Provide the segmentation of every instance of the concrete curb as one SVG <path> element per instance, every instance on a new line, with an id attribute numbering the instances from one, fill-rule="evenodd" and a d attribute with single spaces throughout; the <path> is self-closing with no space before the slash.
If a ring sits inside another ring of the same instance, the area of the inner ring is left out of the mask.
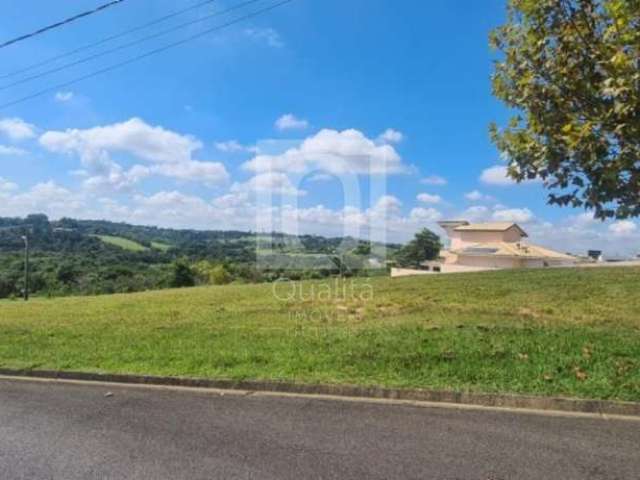
<path id="1" fill-rule="evenodd" d="M 522 409 L 623 416 L 640 416 L 640 403 L 555 397 L 544 397 L 504 394 L 489 394 L 462 392 L 407 389 L 396 389 L 376 387 L 365 387 L 349 385 L 320 385 L 302 384 L 272 381 L 242 381 L 137 375 L 90 373 L 62 371 L 0 369 L 0 376 L 83 381 L 194 388 L 200 388 L 282 393 L 393 400 L 456 404 L 499 408 Z"/>

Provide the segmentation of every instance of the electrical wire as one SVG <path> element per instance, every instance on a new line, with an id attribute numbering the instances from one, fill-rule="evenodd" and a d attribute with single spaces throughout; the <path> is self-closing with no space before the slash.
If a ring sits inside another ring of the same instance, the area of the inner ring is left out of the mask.
<path id="1" fill-rule="evenodd" d="M 186 22 L 165 30 L 101 52 L 80 59 L 28 77 L 0 86 L 0 91 L 41 78 L 96 59 L 131 47 L 145 42 L 180 30 L 199 23 L 205 22 L 212 18 L 226 14 L 264 0 L 248 0 L 229 8 L 194 20 Z"/>
<path id="2" fill-rule="evenodd" d="M 285 0 L 242 16 L 184 39 L 147 52 L 88 74 L 60 84 L 47 88 L 26 96 L 4 104 L 0 104 L 0 111 L 7 108 L 75 84 L 82 81 L 86 80 L 117 69 L 124 66 L 134 63 L 143 59 L 187 43 L 228 27 L 241 22 L 258 16 L 290 3 L 295 0 Z"/>
<path id="3" fill-rule="evenodd" d="M 0 78 L 7 78 L 15 76 L 49 64 L 61 59 L 65 58 L 86 50 L 91 49 L 117 39 L 145 29 L 206 5 L 215 2 L 219 0 L 207 0 L 191 6 L 187 8 L 180 10 L 174 12 L 158 18 L 149 22 L 102 39 L 41 61 L 12 72 L 0 75 Z"/>
<path id="4" fill-rule="evenodd" d="M 91 10 L 78 14 L 66 19 L 47 26 L 30 33 L 4 42 L 0 44 L 0 49 L 42 34 L 46 32 L 71 23 L 77 20 L 102 11 L 108 8 L 124 2 L 126 0 L 115 0 L 97 7 Z"/>

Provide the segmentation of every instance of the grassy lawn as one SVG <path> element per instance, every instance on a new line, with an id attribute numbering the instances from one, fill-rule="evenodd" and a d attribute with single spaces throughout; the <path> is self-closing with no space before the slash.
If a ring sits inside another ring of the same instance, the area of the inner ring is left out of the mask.
<path id="1" fill-rule="evenodd" d="M 121 237 L 105 235 L 95 235 L 95 237 L 100 239 L 103 242 L 112 245 L 116 246 L 129 251 L 136 252 L 146 251 L 148 249 L 146 247 L 134 241 Z"/>
<path id="2" fill-rule="evenodd" d="M 33 368 L 243 379 L 277 379 L 301 382 L 339 383 L 401 387 L 557 395 L 640 401 L 640 269 L 634 268 L 507 271 L 393 279 L 360 279 L 353 283 L 315 282 L 269 285 L 236 285 L 97 297 L 38 299 L 28 303 L 0 301 L 0 367 Z"/>

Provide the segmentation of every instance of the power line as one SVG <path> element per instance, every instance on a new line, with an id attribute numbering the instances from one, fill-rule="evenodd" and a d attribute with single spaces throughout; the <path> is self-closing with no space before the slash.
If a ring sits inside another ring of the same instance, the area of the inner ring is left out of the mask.
<path id="1" fill-rule="evenodd" d="M 104 38 L 93 43 L 88 44 L 58 55 L 54 56 L 42 61 L 9 73 L 0 75 L 0 78 L 7 78 L 21 74 L 75 54 L 104 44 L 117 39 L 145 29 L 180 15 L 214 2 L 219 0 L 207 0 L 181 10 L 176 11 L 146 23 L 114 35 Z"/>
<path id="2" fill-rule="evenodd" d="M 181 40 L 147 52 L 123 61 L 74 79 L 45 89 L 7 103 L 0 105 L 0 111 L 15 105 L 69 86 L 114 70 L 123 66 L 131 64 L 143 59 L 187 43 L 233 25 L 268 12 L 286 4 L 293 2 L 295 0 L 284 0 L 280 2 L 237 18 L 228 22 L 206 30 Z"/>
<path id="3" fill-rule="evenodd" d="M 0 49 L 4 48 L 15 43 L 25 40 L 44 33 L 51 30 L 73 22 L 84 17 L 97 13 L 115 5 L 120 4 L 126 0 L 114 0 L 112 1 L 90 10 L 73 16 L 64 20 L 39 29 L 31 33 L 6 41 L 0 45 Z"/>
<path id="4" fill-rule="evenodd" d="M 57 67 L 13 82 L 5 85 L 0 86 L 0 91 L 34 80 L 45 77 L 50 75 L 67 69 L 128 48 L 182 29 L 191 26 L 195 24 L 204 22 L 212 18 L 226 14 L 264 0 L 249 0 L 227 9 L 193 20 L 183 23 L 171 28 L 162 31 L 107 50 L 103 51 Z"/>

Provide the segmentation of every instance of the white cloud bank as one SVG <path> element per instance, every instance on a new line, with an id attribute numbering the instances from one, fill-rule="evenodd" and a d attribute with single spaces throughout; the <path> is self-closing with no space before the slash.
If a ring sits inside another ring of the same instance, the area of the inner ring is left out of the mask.
<path id="1" fill-rule="evenodd" d="M 34 125 L 30 124 L 19 118 L 6 118 L 0 119 L 0 133 L 7 137 L 13 141 L 20 141 L 30 139 L 36 137 L 36 128 Z"/>
<path id="2" fill-rule="evenodd" d="M 258 194 L 263 193 L 267 193 L 275 195 L 290 196 L 301 196 L 307 193 L 296 188 L 286 174 L 279 172 L 264 172 L 253 177 L 245 183 L 237 183 L 232 186 L 232 191 Z"/>
<path id="3" fill-rule="evenodd" d="M 41 182 L 30 188 L 22 190 L 10 179 L 0 178 L 0 216 L 21 216 L 40 211 L 54 219 L 66 216 L 89 219 L 101 218 L 109 220 L 177 228 L 230 229 L 259 231 L 264 219 L 270 217 L 274 221 L 268 225 L 279 231 L 337 236 L 350 234 L 390 241 L 406 241 L 422 228 L 429 228 L 438 231 L 435 222 L 445 217 L 436 208 L 414 207 L 405 215 L 399 199 L 391 195 L 382 196 L 369 208 L 346 206 L 340 209 L 332 209 L 321 204 L 304 208 L 293 205 L 261 205 L 253 200 L 247 190 L 239 189 L 209 200 L 175 190 L 160 191 L 149 195 L 136 194 L 125 198 L 100 197 L 86 191 L 72 191 L 52 181 Z M 634 255 L 639 253 L 640 231 L 636 222 L 629 220 L 606 223 L 595 221 L 587 214 L 576 215 L 553 224 L 537 220 L 531 211 L 525 208 L 490 208 L 481 205 L 470 208 L 454 217 L 475 221 L 515 221 L 522 224 L 530 235 L 530 241 L 563 251 L 584 255 L 588 249 L 602 249 L 609 255 Z"/>
<path id="4" fill-rule="evenodd" d="M 18 189 L 18 185 L 5 179 L 1 177 L 0 178 L 0 193 L 4 192 L 5 193 L 11 192 L 16 190 Z"/>
<path id="5" fill-rule="evenodd" d="M 608 230 L 614 235 L 620 237 L 627 237 L 631 236 L 638 231 L 638 227 L 633 221 L 629 220 L 621 220 L 609 225 Z"/>
<path id="6" fill-rule="evenodd" d="M 229 175 L 222 163 L 201 161 L 193 159 L 194 152 L 202 148 L 202 143 L 194 137 L 177 133 L 158 126 L 149 125 L 139 118 L 133 118 L 124 122 L 82 130 L 50 131 L 44 133 L 39 140 L 42 147 L 51 152 L 78 155 L 85 169 L 83 173 L 87 178 L 84 184 L 89 187 L 97 187 L 121 190 L 129 188 L 148 176 L 159 175 L 183 181 L 194 181 L 212 185 L 228 181 Z M 127 170 L 111 158 L 119 154 L 129 155 L 150 165 L 135 165 Z"/>
<path id="7" fill-rule="evenodd" d="M 408 170 L 403 164 L 400 156 L 391 145 L 378 145 L 375 141 L 368 138 L 361 132 L 353 129 L 341 131 L 324 129 L 316 134 L 304 140 L 299 147 L 292 148 L 279 155 L 258 155 L 243 165 L 244 170 L 257 173 L 272 171 L 295 173 L 302 173 L 315 170 L 325 171 L 335 175 L 346 174 L 376 175 L 383 174 L 403 173 Z"/>

